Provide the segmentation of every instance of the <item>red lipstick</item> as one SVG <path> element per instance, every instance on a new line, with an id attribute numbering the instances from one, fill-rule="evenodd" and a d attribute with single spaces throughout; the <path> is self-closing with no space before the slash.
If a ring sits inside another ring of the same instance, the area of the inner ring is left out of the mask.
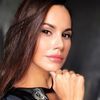
<path id="1" fill-rule="evenodd" d="M 56 55 L 51 55 L 47 56 L 50 60 L 57 63 L 61 63 L 63 61 L 63 57 L 60 55 L 54 54 Z"/>

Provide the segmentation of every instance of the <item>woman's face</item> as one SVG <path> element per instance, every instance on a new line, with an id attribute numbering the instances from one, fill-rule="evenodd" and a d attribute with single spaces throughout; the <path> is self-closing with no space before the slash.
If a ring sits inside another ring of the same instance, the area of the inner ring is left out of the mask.
<path id="1" fill-rule="evenodd" d="M 41 27 L 41 32 L 38 38 L 38 41 L 37 42 L 35 54 L 33 58 L 33 62 L 34 66 L 39 67 L 47 71 L 55 71 L 61 68 L 63 65 L 68 54 L 69 50 L 71 46 L 71 33 L 72 35 L 71 26 L 71 19 L 69 13 L 64 6 L 59 5 L 56 5 L 52 6 L 48 12 L 43 24 Z"/>

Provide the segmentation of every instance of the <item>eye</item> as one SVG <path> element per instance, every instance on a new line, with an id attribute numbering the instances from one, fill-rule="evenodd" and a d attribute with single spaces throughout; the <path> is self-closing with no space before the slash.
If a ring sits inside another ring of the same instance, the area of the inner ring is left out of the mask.
<path id="1" fill-rule="evenodd" d="M 66 39 L 71 39 L 72 38 L 72 34 L 69 32 L 65 33 L 62 33 L 62 36 Z"/>
<path id="2" fill-rule="evenodd" d="M 44 29 L 42 29 L 42 33 L 43 33 L 50 36 L 52 33 L 51 31 Z"/>

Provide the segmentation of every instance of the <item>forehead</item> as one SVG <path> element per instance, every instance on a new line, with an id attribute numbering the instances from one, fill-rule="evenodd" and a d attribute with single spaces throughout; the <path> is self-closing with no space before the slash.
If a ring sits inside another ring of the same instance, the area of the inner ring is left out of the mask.
<path id="1" fill-rule="evenodd" d="M 45 19 L 44 22 L 47 23 L 55 25 L 59 25 L 69 27 L 71 27 L 71 20 L 70 15 L 67 9 L 62 5 L 53 5 L 49 10 Z"/>

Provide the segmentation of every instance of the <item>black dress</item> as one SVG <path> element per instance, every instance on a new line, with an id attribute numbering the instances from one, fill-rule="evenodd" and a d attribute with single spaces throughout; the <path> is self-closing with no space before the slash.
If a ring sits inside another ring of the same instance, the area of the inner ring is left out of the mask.
<path id="1" fill-rule="evenodd" d="M 46 94 L 49 93 L 53 92 L 53 91 L 52 87 L 51 89 L 43 88 L 38 87 L 40 88 L 14 88 L 14 87 L 10 89 L 1 100 L 49 100 Z"/>

